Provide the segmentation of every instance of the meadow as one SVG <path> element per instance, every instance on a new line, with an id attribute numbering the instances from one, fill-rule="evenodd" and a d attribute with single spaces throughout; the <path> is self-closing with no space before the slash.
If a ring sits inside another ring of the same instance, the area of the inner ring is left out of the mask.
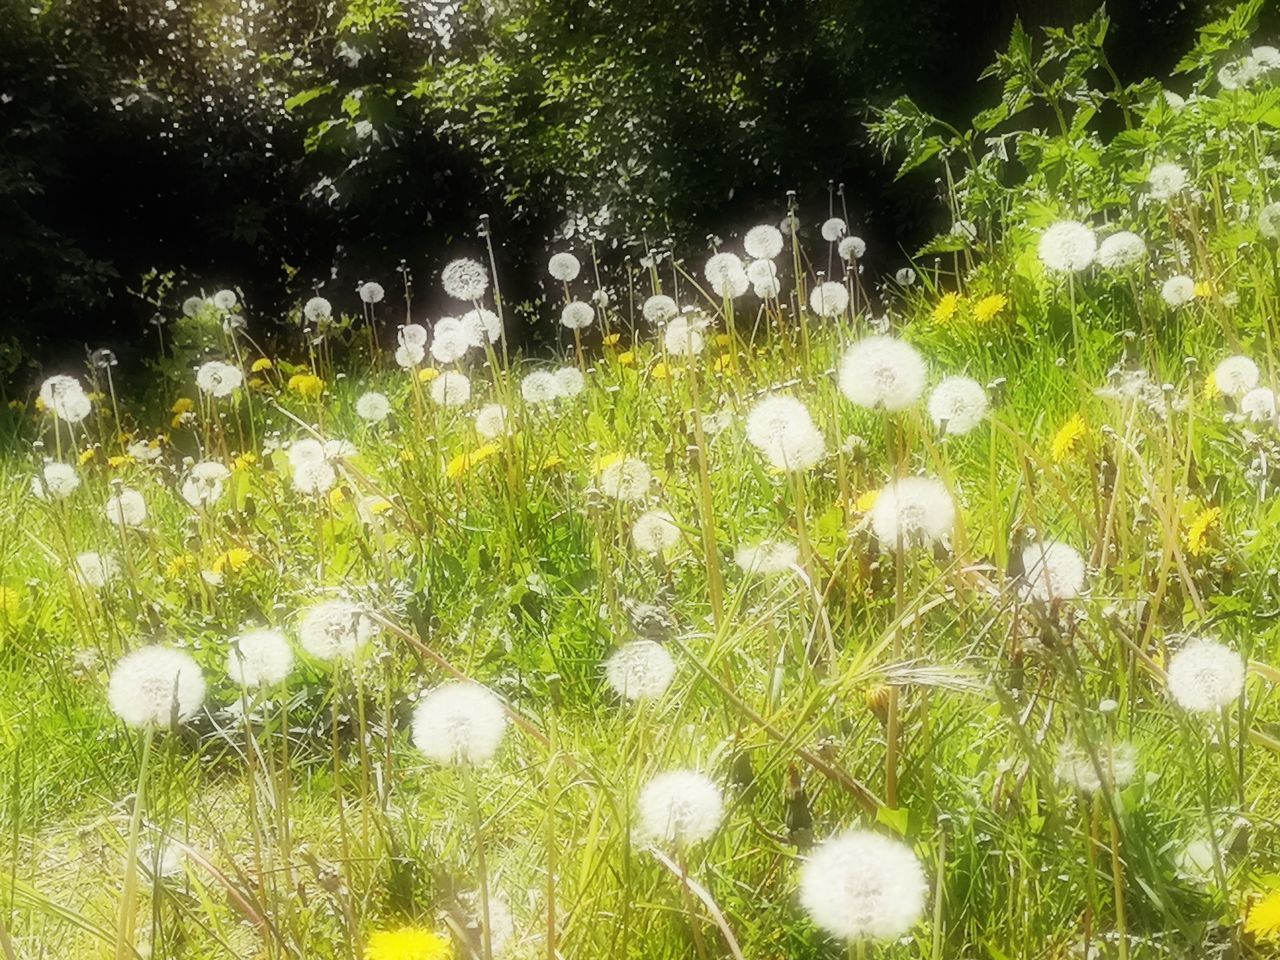
<path id="1" fill-rule="evenodd" d="M 993 69 L 1003 98 L 962 132 L 903 99 L 880 113 L 872 129 L 903 170 L 936 169 L 952 227 L 886 277 L 862 270 L 853 185 L 832 193 L 823 217 L 790 197 L 768 221 L 721 240 L 704 256 L 647 248 L 628 270 L 565 242 L 547 251 L 555 355 L 520 355 L 508 348 L 498 238 L 478 230 L 474 249 L 432 273 L 457 315 L 424 318 L 389 278 L 361 283 L 351 311 L 315 295 L 287 318 L 258 318 L 237 289 L 165 289 L 152 387 L 122 392 L 110 350 L 36 380 L 5 414 L 0 511 L 0 957 L 286 960 L 982 958 L 1245 958 L 1280 952 L 1280 657 L 1280 440 L 1275 392 L 1280 356 L 1280 52 L 1248 34 L 1257 2 L 1206 28 L 1175 79 L 1125 86 L 1107 79 L 1104 17 L 1036 39 L 1017 32 Z"/>

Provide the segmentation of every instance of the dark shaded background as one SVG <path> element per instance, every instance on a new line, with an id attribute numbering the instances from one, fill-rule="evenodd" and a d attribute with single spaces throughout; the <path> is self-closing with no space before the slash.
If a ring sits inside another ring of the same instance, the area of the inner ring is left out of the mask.
<path id="1" fill-rule="evenodd" d="M 866 109 L 905 92 L 942 117 L 962 122 L 999 95 L 976 80 L 1019 16 L 1028 26 L 1074 23 L 1095 10 L 1087 0 L 910 0 L 888 5 L 857 0 L 782 0 L 759 4 L 719 0 L 466 4 L 453 15 L 449 47 L 423 21 L 371 0 L 326 4 L 269 2 L 247 30 L 253 55 L 219 44 L 237 4 L 55 0 L 36 14 L 30 0 L 0 0 L 0 279 L 4 279 L 6 357 L 24 350 L 49 363 L 83 355 L 84 344 L 113 346 L 127 358 L 151 349 L 153 315 L 172 315 L 185 295 L 232 285 L 243 289 L 253 325 L 280 318 L 315 291 L 354 311 L 356 283 L 375 278 L 394 292 L 406 263 L 419 291 L 414 305 L 431 317 L 438 267 L 451 256 L 475 251 L 475 223 L 482 212 L 492 216 L 508 300 L 527 301 L 526 320 L 537 317 L 546 252 L 567 211 L 608 203 L 612 222 L 598 230 L 602 258 L 636 254 L 642 238 L 690 243 L 694 254 L 708 233 L 723 235 L 783 213 L 786 189 L 797 189 L 808 224 L 826 216 L 829 179 L 846 183 L 854 225 L 871 247 L 871 268 L 891 263 L 946 224 L 929 174 L 899 181 L 865 141 Z M 1122 80 L 1168 76 L 1199 25 L 1228 7 L 1213 0 L 1119 0 L 1108 5 L 1113 24 L 1108 49 Z M 152 269 L 176 275 L 171 289 L 143 283 Z M 583 233 L 557 245 L 585 249 Z"/>

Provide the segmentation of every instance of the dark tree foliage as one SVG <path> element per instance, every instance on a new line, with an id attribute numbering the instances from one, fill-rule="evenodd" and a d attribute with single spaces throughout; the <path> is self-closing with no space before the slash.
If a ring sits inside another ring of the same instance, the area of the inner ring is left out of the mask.
<path id="1" fill-rule="evenodd" d="M 328 0 L 0 0 L 0 274 L 6 282 L 8 331 L 16 343 L 57 354 L 86 342 L 127 347 L 149 343 L 148 322 L 195 290 L 239 285 L 257 321 L 285 316 L 316 289 L 348 310 L 363 278 L 400 289 L 402 260 L 419 286 L 414 312 L 436 308 L 426 293 L 447 256 L 474 251 L 476 218 L 489 213 L 501 244 L 508 295 L 534 301 L 549 242 L 594 239 L 603 257 L 636 250 L 640 240 L 698 242 L 709 232 L 725 235 L 783 211 L 785 190 L 796 189 L 809 222 L 827 215 L 828 180 L 846 184 L 849 214 L 876 249 L 891 257 L 933 233 L 933 183 L 919 177 L 898 185 L 869 144 L 864 125 L 870 109 L 904 92 L 941 117 L 963 118 L 978 98 L 977 77 L 1018 17 L 1029 25 L 1070 22 L 1090 14 L 1093 3 L 1074 0 L 921 0 L 889 5 L 861 0 L 628 0 L 490 0 Z M 1126 80 L 1168 73 L 1198 23 L 1225 5 L 1211 0 L 1123 0 L 1111 5 L 1113 61 Z"/>

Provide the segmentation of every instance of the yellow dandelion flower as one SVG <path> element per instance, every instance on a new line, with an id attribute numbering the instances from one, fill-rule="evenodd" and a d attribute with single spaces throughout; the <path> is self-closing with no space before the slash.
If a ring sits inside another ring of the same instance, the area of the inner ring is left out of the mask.
<path id="1" fill-rule="evenodd" d="M 187 397 L 179 397 L 170 408 L 170 412 L 176 415 L 184 414 L 193 411 L 195 406 L 194 399 Z"/>
<path id="2" fill-rule="evenodd" d="M 1008 298 L 1002 294 L 992 294 L 982 298 L 974 305 L 973 312 L 975 320 L 979 323 L 988 323 L 1003 311 L 1008 303 Z"/>
<path id="3" fill-rule="evenodd" d="M 1206 378 L 1203 390 L 1203 397 L 1207 400 L 1212 400 L 1220 396 L 1221 392 L 1218 387 L 1212 371 Z"/>
<path id="4" fill-rule="evenodd" d="M 620 333 L 613 333 L 602 338 L 602 344 L 607 347 L 612 347 L 618 344 L 620 340 Z"/>
<path id="5" fill-rule="evenodd" d="M 0 616 L 7 620 L 16 620 L 21 612 L 22 596 L 18 590 L 0 584 Z"/>
<path id="6" fill-rule="evenodd" d="M 26 405 L 25 401 L 18 399 L 9 401 L 8 405 L 11 410 L 20 410 L 24 409 Z"/>
<path id="7" fill-rule="evenodd" d="M 386 497 L 376 496 L 366 503 L 365 507 L 372 516 L 380 516 L 392 510 L 393 504 Z"/>
<path id="8" fill-rule="evenodd" d="M 665 362 L 659 362 L 651 369 L 651 376 L 657 380 L 667 380 L 670 376 L 670 369 Z"/>
<path id="9" fill-rule="evenodd" d="M 1280 889 L 1277 889 L 1260 901 L 1252 905 L 1249 911 L 1245 926 L 1245 932 L 1259 939 L 1275 939 L 1280 933 Z"/>
<path id="10" fill-rule="evenodd" d="M 539 464 L 537 469 L 540 471 L 549 471 L 564 464 L 564 458 L 558 454 L 553 453 L 546 456 Z"/>
<path id="11" fill-rule="evenodd" d="M 369 938 L 365 949 L 364 960 L 451 960 L 453 955 L 450 943 L 425 928 L 405 927 L 395 930 L 374 932 Z"/>
<path id="12" fill-rule="evenodd" d="M 253 552 L 245 548 L 237 547 L 228 550 L 218 556 L 213 562 L 212 567 L 214 571 L 220 574 L 229 573 L 237 573 L 250 563 L 253 557 Z"/>
<path id="13" fill-rule="evenodd" d="M 949 292 L 942 297 L 932 312 L 932 319 L 938 323 L 947 323 L 957 314 L 960 302 L 960 295 L 954 292 Z"/>
<path id="14" fill-rule="evenodd" d="M 713 343 L 717 346 L 722 348 L 731 346 L 733 341 L 731 336 L 726 333 L 719 333 L 713 339 Z"/>
<path id="15" fill-rule="evenodd" d="M 877 501 L 880 494 L 880 490 L 869 490 L 858 496 L 855 502 L 855 510 L 861 513 L 867 513 L 872 509 Z"/>
<path id="16" fill-rule="evenodd" d="M 83 465 L 87 464 L 95 459 L 96 455 L 96 449 L 92 448 L 82 451 L 78 458 L 80 464 Z"/>
<path id="17" fill-rule="evenodd" d="M 46 412 L 47 407 L 42 397 L 37 396 L 34 403 L 36 411 L 41 412 Z"/>
<path id="18" fill-rule="evenodd" d="M 87 397 L 92 403 L 96 404 L 100 403 L 106 399 L 106 395 L 100 392 L 94 392 L 87 393 Z"/>
<path id="19" fill-rule="evenodd" d="M 398 455 L 401 462 L 408 463 L 414 462 L 416 459 L 416 454 L 412 450 L 405 448 L 400 451 Z"/>
<path id="20" fill-rule="evenodd" d="M 1194 285 L 1193 292 L 1195 298 L 1203 298 L 1215 296 L 1216 289 L 1211 281 L 1203 280 L 1205 281 L 1197 281 Z"/>
<path id="21" fill-rule="evenodd" d="M 462 453 L 452 458 L 447 465 L 445 471 L 447 479 L 457 479 L 464 475 L 474 466 L 494 456 L 500 452 L 501 447 L 497 443 L 489 442 L 471 451 Z"/>
<path id="22" fill-rule="evenodd" d="M 1058 430 L 1053 439 L 1051 446 L 1051 455 L 1054 463 L 1060 463 L 1079 446 L 1088 431 L 1086 422 L 1081 414 L 1076 413 Z"/>
<path id="23" fill-rule="evenodd" d="M 731 367 L 733 359 L 732 354 L 725 354 L 716 358 L 712 365 L 712 369 L 717 372 L 720 372 Z"/>
<path id="24" fill-rule="evenodd" d="M 327 496 L 330 506 L 337 507 L 346 501 L 346 495 L 341 487 L 335 486 L 329 492 Z"/>
<path id="25" fill-rule="evenodd" d="M 424 384 L 429 383 L 435 379 L 440 375 L 440 371 L 431 367 L 426 367 L 419 370 L 418 375 L 419 381 Z"/>
<path id="26" fill-rule="evenodd" d="M 626 351 L 618 354 L 616 358 L 619 365 L 624 366 L 633 366 L 635 362 L 635 356 L 633 351 Z"/>
<path id="27" fill-rule="evenodd" d="M 183 554 L 173 558 L 166 564 L 165 571 L 166 578 L 175 579 L 181 577 L 193 568 L 196 564 L 196 558 L 190 554 Z"/>
<path id="28" fill-rule="evenodd" d="M 107 463 L 110 468 L 114 469 L 137 462 L 134 457 L 127 455 L 115 455 L 108 458 Z"/>
<path id="29" fill-rule="evenodd" d="M 1211 507 L 1200 510 L 1188 525 L 1186 533 L 1186 540 L 1188 551 L 1194 556 L 1200 555 L 1207 548 L 1209 532 L 1217 526 L 1221 511 L 1219 507 Z"/>
<path id="30" fill-rule="evenodd" d="M 247 452 L 236 456 L 233 460 L 232 467 L 233 471 L 245 470 L 254 465 L 257 461 L 257 457 L 255 453 L 251 452 Z"/>
<path id="31" fill-rule="evenodd" d="M 292 376 L 288 382 L 288 389 L 306 399 L 318 399 L 324 391 L 325 383 L 321 378 L 311 373 L 300 373 Z"/>
<path id="32" fill-rule="evenodd" d="M 253 362 L 250 369 L 252 373 L 257 373 L 269 370 L 274 369 L 274 364 L 272 360 L 268 358 L 262 357 Z"/>

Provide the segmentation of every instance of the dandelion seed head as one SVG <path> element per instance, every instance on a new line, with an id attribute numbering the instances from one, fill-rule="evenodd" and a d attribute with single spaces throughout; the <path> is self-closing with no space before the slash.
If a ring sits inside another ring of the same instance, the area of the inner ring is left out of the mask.
<path id="1" fill-rule="evenodd" d="M 1199 713 L 1213 712 L 1228 706 L 1241 696 L 1244 690 L 1245 664 L 1241 655 L 1222 644 L 1206 640 L 1196 640 L 1189 643 L 1172 656 L 1167 666 L 1167 685 L 1170 696 L 1179 707 L 1190 712 Z"/>
<path id="2" fill-rule="evenodd" d="M 478 434 L 487 439 L 493 439 L 509 433 L 508 421 L 509 417 L 507 408 L 501 404 L 491 403 L 483 406 L 478 410 L 475 419 L 475 426 Z"/>
<path id="3" fill-rule="evenodd" d="M 642 311 L 645 320 L 651 324 L 655 325 L 666 322 L 678 314 L 678 306 L 671 297 L 660 294 L 656 294 L 647 298 L 643 304 Z"/>
<path id="4" fill-rule="evenodd" d="M 588 303 L 576 300 L 565 304 L 562 310 L 560 320 L 563 326 L 572 330 L 582 330 L 592 325 L 595 315 L 594 308 Z"/>
<path id="5" fill-rule="evenodd" d="M 39 391 L 39 395 L 45 406 L 49 410 L 58 418 L 69 423 L 78 423 L 91 413 L 91 403 L 81 384 L 76 378 L 65 375 L 54 375 L 43 382 Z"/>
<path id="6" fill-rule="evenodd" d="M 827 281 L 815 286 L 810 295 L 809 304 L 812 312 L 824 318 L 834 318 L 843 315 L 847 310 L 849 303 L 849 292 L 843 284 L 835 281 Z"/>
<path id="7" fill-rule="evenodd" d="M 825 441 L 804 404 L 793 397 L 778 395 L 760 400 L 748 414 L 746 422 L 746 437 L 773 467 L 786 471 L 806 470 L 819 463 L 825 454 Z"/>
<path id="8" fill-rule="evenodd" d="M 76 574 L 79 581 L 86 586 L 98 590 L 104 589 L 119 574 L 119 565 L 114 558 L 93 551 L 89 551 L 78 554 L 75 560 Z"/>
<path id="9" fill-rule="evenodd" d="M 1032 599 L 1047 602 L 1071 599 L 1079 596 L 1084 587 L 1086 576 L 1086 567 L 1084 559 L 1079 552 L 1065 543 L 1057 542 L 1028 544 L 1022 551 L 1021 558 L 1025 581 L 1025 594 Z"/>
<path id="10" fill-rule="evenodd" d="M 1261 209 L 1258 219 L 1259 232 L 1265 237 L 1273 240 L 1280 237 L 1280 202 L 1268 204 Z"/>
<path id="11" fill-rule="evenodd" d="M 909 267 L 904 267 L 897 270 L 894 275 L 895 282 L 900 286 L 905 287 L 911 286 L 916 282 L 917 276 L 915 270 Z"/>
<path id="12" fill-rule="evenodd" d="M 451 261 L 442 269 L 441 280 L 444 291 L 451 298 L 465 302 L 475 302 L 483 297 L 489 286 L 489 278 L 486 270 L 478 261 L 468 258 L 461 258 Z"/>
<path id="13" fill-rule="evenodd" d="M 451 407 L 465 405 L 471 398 L 471 387 L 470 380 L 464 375 L 455 371 L 445 371 L 430 383 L 430 394 L 432 401 L 441 406 Z"/>
<path id="14" fill-rule="evenodd" d="M 947 541 L 955 524 L 955 505 L 946 487 L 937 479 L 922 477 L 907 477 L 891 483 L 881 490 L 870 512 L 872 532 L 885 549 L 895 549 L 900 539 L 903 547 L 926 546 Z"/>
<path id="15" fill-rule="evenodd" d="M 605 662 L 605 676 L 609 685 L 623 699 L 631 701 L 659 697 L 668 689 L 675 675 L 676 666 L 673 658 L 664 646 L 652 640 L 638 640 L 624 644 L 616 649 Z"/>
<path id="16" fill-rule="evenodd" d="M 681 315 L 673 318 L 668 322 L 663 335 L 663 346 L 667 353 L 673 356 L 690 357 L 701 353 L 705 346 L 704 330 L 707 323 L 701 319 L 694 319 Z"/>
<path id="17" fill-rule="evenodd" d="M 284 682 L 292 671 L 295 660 L 293 650 L 283 632 L 277 629 L 265 628 L 247 631 L 231 639 L 227 662 L 227 671 L 232 681 L 247 688 L 270 687 Z"/>
<path id="18" fill-rule="evenodd" d="M 639 796 L 637 810 L 642 835 L 648 842 L 688 847 L 709 839 L 716 831 L 723 817 L 723 800 L 720 789 L 705 775 L 693 770 L 676 770 L 657 775 L 645 785 Z"/>
<path id="19" fill-rule="evenodd" d="M 309 299 L 304 306 L 303 311 L 304 317 L 312 323 L 318 324 L 330 320 L 332 316 L 332 305 L 325 297 L 316 296 Z"/>
<path id="20" fill-rule="evenodd" d="M 1130 231 L 1120 231 L 1106 237 L 1098 247 L 1097 262 L 1103 269 L 1114 272 L 1122 271 L 1137 266 L 1146 260 L 1148 254 L 1146 244 L 1142 237 Z"/>
<path id="21" fill-rule="evenodd" d="M 555 280 L 566 283 L 571 282 L 579 276 L 581 269 L 581 264 L 577 257 L 567 252 L 559 252 L 551 256 L 548 262 L 548 272 Z"/>
<path id="22" fill-rule="evenodd" d="M 847 232 L 847 225 L 842 218 L 832 217 L 823 222 L 821 226 L 820 231 L 823 240 L 832 243 L 838 242 Z"/>
<path id="23" fill-rule="evenodd" d="M 1059 221 L 1046 229 L 1041 235 L 1038 246 L 1039 257 L 1046 267 L 1053 272 L 1068 273 L 1084 271 L 1093 263 L 1097 250 L 1095 233 L 1086 225 L 1076 221 Z"/>
<path id="24" fill-rule="evenodd" d="M 740 257 L 732 253 L 722 252 L 713 255 L 707 261 L 704 268 L 704 274 L 714 293 L 723 299 L 734 299 L 744 294 L 751 285 Z"/>
<path id="25" fill-rule="evenodd" d="M 127 654 L 117 662 L 110 675 L 107 694 L 111 709 L 126 725 L 137 728 L 148 727 L 168 728 L 174 720 L 181 722 L 188 720 L 198 712 L 204 703 L 207 686 L 200 668 L 188 654 L 178 650 L 157 646 L 146 646 Z"/>
<path id="26" fill-rule="evenodd" d="M 196 372 L 196 385 L 203 393 L 218 398 L 227 397 L 243 384 L 243 373 L 237 366 L 213 359 L 201 365 Z"/>
<path id="27" fill-rule="evenodd" d="M 411 723 L 413 744 L 430 759 L 444 765 L 468 764 L 477 765 L 487 764 L 493 759 L 500 745 L 507 726 L 507 717 L 502 702 L 484 686 L 470 682 L 449 682 L 441 685 L 428 692 L 415 707 Z"/>
<path id="28" fill-rule="evenodd" d="M 382 285 L 376 282 L 371 281 L 361 284 L 358 288 L 358 295 L 363 303 L 372 305 L 381 302 L 385 297 L 385 291 Z"/>
<path id="29" fill-rule="evenodd" d="M 182 313 L 187 317 L 195 317 L 206 302 L 203 297 L 196 295 L 188 296 L 183 302 L 182 307 Z"/>
<path id="30" fill-rule="evenodd" d="M 292 485 L 297 492 L 306 496 L 320 496 L 329 492 L 337 482 L 337 472 L 327 460 L 320 459 L 294 463 L 292 467 Z"/>
<path id="31" fill-rule="evenodd" d="M 1188 184 L 1188 176 L 1186 171 L 1177 164 L 1168 162 L 1156 165 L 1151 170 L 1148 176 L 1148 183 L 1150 195 L 1156 200 L 1168 200 L 1172 199 L 1184 191 Z"/>
<path id="32" fill-rule="evenodd" d="M 878 335 L 864 338 L 851 346 L 843 356 L 838 373 L 839 387 L 846 397 L 859 406 L 895 412 L 909 407 L 919 399 L 924 387 L 926 376 L 926 365 L 918 351 L 906 342 L 890 336 Z"/>
<path id="33" fill-rule="evenodd" d="M 640 500 L 647 496 L 652 480 L 651 469 L 642 461 L 635 458 L 621 458 L 608 463 L 600 472 L 597 485 L 606 496 L 625 502 Z"/>
<path id="34" fill-rule="evenodd" d="M 680 537 L 680 531 L 669 511 L 653 510 L 641 514 L 634 523 L 632 529 L 632 539 L 637 549 L 646 554 L 655 555 L 672 548 L 678 544 Z"/>
<path id="35" fill-rule="evenodd" d="M 444 317 L 439 320 L 433 329 L 430 350 L 433 359 L 442 364 L 453 363 L 463 358 L 473 345 L 471 333 L 460 320 L 454 317 Z"/>
<path id="36" fill-rule="evenodd" d="M 301 646 L 309 655 L 321 660 L 349 659 L 367 644 L 375 634 L 375 624 L 356 604 L 339 598 L 315 603 L 304 612 L 299 622 L 298 635 Z"/>
<path id="37" fill-rule="evenodd" d="M 777 265 L 772 260 L 764 259 L 758 259 L 752 261 L 746 268 L 747 275 L 752 284 L 758 284 L 776 279 L 778 275 Z"/>
<path id="38" fill-rule="evenodd" d="M 123 488 L 107 500 L 105 507 L 105 513 L 109 521 L 122 526 L 131 527 L 139 527 L 145 522 L 147 515 L 147 509 L 145 500 L 140 492 L 130 488 Z"/>
<path id="39" fill-rule="evenodd" d="M 866 243 L 861 237 L 849 235 L 841 239 L 837 246 L 837 252 L 841 259 L 847 262 L 851 262 L 864 258 L 866 251 Z"/>
<path id="40" fill-rule="evenodd" d="M 1105 786 L 1109 789 L 1120 789 L 1132 781 L 1137 771 L 1137 749 L 1127 742 L 1117 742 L 1109 749 L 1104 745 L 1099 745 L 1095 748 L 1098 764 L 1087 750 L 1078 744 L 1064 743 L 1060 748 L 1055 769 L 1055 773 L 1058 779 L 1084 794 L 1094 794 Z"/>
<path id="41" fill-rule="evenodd" d="M 1223 360 L 1215 367 L 1212 375 L 1214 384 L 1219 391 L 1227 396 L 1240 397 L 1256 387 L 1259 381 L 1259 370 L 1256 364 L 1248 357 L 1237 355 Z"/>
<path id="42" fill-rule="evenodd" d="M 734 559 L 738 567 L 746 574 L 769 576 L 785 573 L 793 569 L 799 562 L 799 552 L 797 544 L 789 541 L 766 540 L 756 543 L 739 545 L 735 550 Z"/>
<path id="43" fill-rule="evenodd" d="M 417 348 L 425 350 L 429 340 L 429 333 L 424 325 L 413 323 L 402 325 L 397 332 L 397 341 L 400 345 L 411 348 Z"/>
<path id="44" fill-rule="evenodd" d="M 474 346 L 483 347 L 485 342 L 496 343 L 501 339 L 502 331 L 500 319 L 496 313 L 485 308 L 474 308 L 465 313 L 460 319 L 467 330 Z"/>
<path id="45" fill-rule="evenodd" d="M 385 395 L 379 392 L 371 391 L 365 393 L 358 398 L 355 407 L 357 415 L 363 420 L 369 423 L 378 423 L 386 419 L 391 411 L 390 401 Z"/>
<path id="46" fill-rule="evenodd" d="M 754 227 L 747 231 L 743 240 L 744 249 L 748 256 L 756 260 L 772 261 L 783 251 L 784 239 L 782 233 L 774 225 L 762 224 Z"/>
<path id="47" fill-rule="evenodd" d="M 549 404 L 560 398 L 559 386 L 554 375 L 546 371 L 535 371 L 526 375 L 521 381 L 520 390 L 525 403 L 534 406 Z"/>
<path id="48" fill-rule="evenodd" d="M 1174 308 L 1180 307 L 1192 301 L 1195 296 L 1195 282 L 1191 277 L 1183 275 L 1176 275 L 1165 280 L 1161 288 L 1161 296 L 1167 305 Z"/>
<path id="49" fill-rule="evenodd" d="M 39 498 L 66 499 L 80 486 L 80 479 L 74 467 L 68 464 L 54 461 L 44 464 L 39 476 L 32 478 L 32 493 Z"/>
<path id="50" fill-rule="evenodd" d="M 577 367 L 566 366 L 555 371 L 552 375 L 556 385 L 557 397 L 563 399 L 571 398 L 580 395 L 585 389 L 586 383 L 585 374 Z"/>
<path id="51" fill-rule="evenodd" d="M 1259 423 L 1267 423 L 1275 420 L 1277 407 L 1275 393 L 1268 387 L 1256 387 L 1243 395 L 1239 400 L 1240 411 L 1254 422 Z"/>
<path id="52" fill-rule="evenodd" d="M 924 912 L 927 893 L 927 881 L 919 860 L 907 844 L 869 830 L 852 830 L 823 842 L 809 856 L 800 871 L 799 900 L 817 926 L 829 934 L 847 940 L 862 938 L 891 939 L 903 936 L 914 926 Z"/>
<path id="53" fill-rule="evenodd" d="M 398 366 L 407 369 L 412 368 L 422 363 L 426 355 L 425 347 L 403 343 L 395 349 L 394 358 Z"/>
<path id="54" fill-rule="evenodd" d="M 962 435 L 971 431 L 985 418 L 988 408 L 988 399 L 985 389 L 975 380 L 962 376 L 950 376 L 942 380 L 929 395 L 928 410 L 935 427 L 951 435 Z"/>
<path id="55" fill-rule="evenodd" d="M 222 497 L 225 480 L 230 476 L 230 472 L 223 464 L 213 461 L 202 461 L 192 466 L 182 484 L 181 491 L 184 500 L 193 507 L 208 506 Z"/>

